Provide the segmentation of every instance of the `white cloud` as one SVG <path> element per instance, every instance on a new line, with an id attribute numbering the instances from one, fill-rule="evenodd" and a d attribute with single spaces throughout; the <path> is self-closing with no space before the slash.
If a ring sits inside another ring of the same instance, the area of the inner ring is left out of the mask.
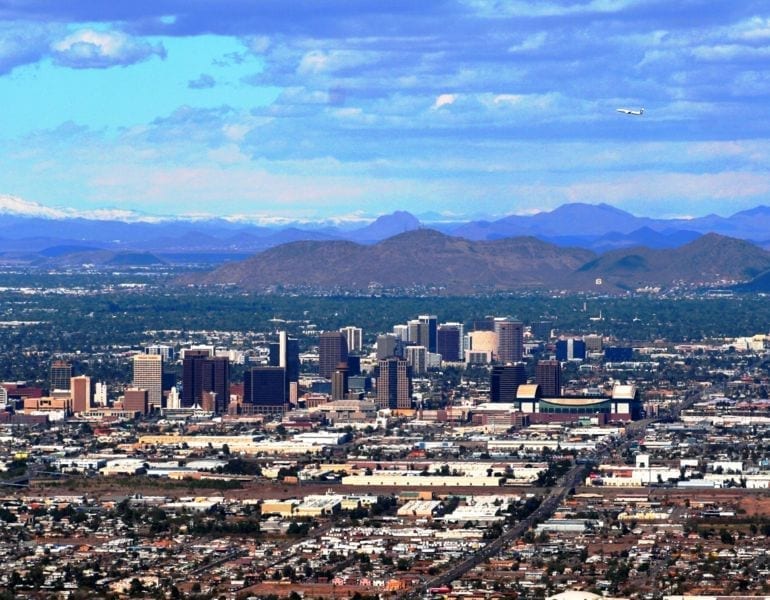
<path id="1" fill-rule="evenodd" d="M 437 96 L 434 103 L 432 107 L 433 109 L 437 110 L 444 106 L 448 106 L 453 104 L 457 99 L 457 95 L 455 94 L 444 93 Z"/>
<path id="2" fill-rule="evenodd" d="M 697 46 L 692 49 L 692 54 L 697 58 L 708 61 L 730 61 L 738 59 L 745 60 L 745 59 L 760 60 L 770 58 L 770 47 L 761 47 L 757 48 L 736 44 L 715 44 L 713 45 L 707 45 Z"/>
<path id="3" fill-rule="evenodd" d="M 105 68 L 120 65 L 128 65 L 143 61 L 155 56 L 165 58 L 165 50 L 161 44 L 152 44 L 146 41 L 130 37 L 126 34 L 118 31 L 99 31 L 92 29 L 81 29 L 51 44 L 51 52 L 55 62 L 60 65 L 76 68 Z"/>
<path id="4" fill-rule="evenodd" d="M 759 41 L 770 40 L 770 18 L 754 17 L 733 26 L 734 37 L 752 42 Z"/>
<path id="5" fill-rule="evenodd" d="M 330 50 L 326 51 L 318 50 L 313 50 L 304 54 L 301 59 L 297 68 L 298 75 L 316 75 L 326 73 L 331 73 L 344 69 L 348 69 L 361 66 L 371 61 L 374 55 L 373 53 L 354 50 Z"/>

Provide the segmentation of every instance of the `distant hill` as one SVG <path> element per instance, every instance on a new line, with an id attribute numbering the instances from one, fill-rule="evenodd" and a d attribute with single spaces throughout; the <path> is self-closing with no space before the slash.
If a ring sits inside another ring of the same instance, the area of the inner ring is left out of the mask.
<path id="1" fill-rule="evenodd" d="M 185 277 L 181 282 L 205 285 L 233 285 L 247 289 L 260 290 L 278 287 L 361 291 L 372 287 L 397 288 L 441 288 L 450 293 L 535 289 L 548 290 L 603 290 L 614 293 L 648 287 L 724 285 L 750 279 L 770 268 L 770 253 L 748 242 L 714 234 L 708 234 L 678 248 L 668 249 L 633 248 L 611 251 L 599 256 L 585 249 L 560 247 L 531 237 L 522 237 L 476 242 L 427 230 L 414 230 L 369 246 L 344 241 L 291 243 L 270 249 L 241 262 L 228 264 L 208 273 Z"/>
<path id="2" fill-rule="evenodd" d="M 232 284 L 248 289 L 262 289 L 278 286 L 304 287 L 309 286 L 329 289 L 366 290 L 373 285 L 388 288 L 439 287 L 455 293 L 466 293 L 481 290 L 502 290 L 549 287 L 553 282 L 567 276 L 595 255 L 583 249 L 566 249 L 531 238 L 520 238 L 486 242 L 475 242 L 442 234 L 432 230 L 416 230 L 395 236 L 370 246 L 347 242 L 297 242 L 270 249 L 241 262 L 226 265 L 208 274 L 183 278 L 184 283 L 213 284 Z"/>
<path id="3" fill-rule="evenodd" d="M 641 232 L 656 232 L 666 236 L 672 236 L 678 231 L 685 231 L 697 234 L 714 233 L 759 242 L 767 240 L 770 229 L 770 207 L 761 206 L 726 217 L 711 215 L 690 219 L 657 219 L 637 216 L 606 204 L 571 203 L 563 205 L 551 211 L 525 216 L 513 215 L 494 221 L 480 221 L 463 224 L 450 230 L 451 234 L 476 240 L 525 235 L 531 235 L 558 243 L 562 241 L 594 249 L 601 249 L 601 244 L 595 245 L 597 240 L 607 235 L 632 235 Z"/>
<path id="4" fill-rule="evenodd" d="M 639 247 L 608 252 L 579 268 L 573 281 L 576 288 L 586 288 L 598 278 L 603 280 L 603 286 L 610 288 L 631 289 L 648 286 L 670 287 L 676 284 L 693 285 L 716 284 L 722 282 L 726 284 L 749 280 L 770 268 L 770 253 L 748 242 L 715 234 L 707 234 L 685 245 L 671 249 L 652 249 Z"/>
<path id="5" fill-rule="evenodd" d="M 405 211 L 397 211 L 391 214 L 379 217 L 374 222 L 367 226 L 345 233 L 347 239 L 361 243 L 374 243 L 402 233 L 421 228 L 422 224 L 417 218 L 410 213 Z"/>
<path id="6" fill-rule="evenodd" d="M 116 251 L 95 249 L 82 249 L 74 248 L 68 253 L 61 247 L 52 249 L 50 256 L 40 256 L 33 263 L 36 267 L 53 268 L 77 268 L 86 265 L 117 267 L 141 267 L 154 266 L 166 264 L 164 260 L 148 252 Z"/>

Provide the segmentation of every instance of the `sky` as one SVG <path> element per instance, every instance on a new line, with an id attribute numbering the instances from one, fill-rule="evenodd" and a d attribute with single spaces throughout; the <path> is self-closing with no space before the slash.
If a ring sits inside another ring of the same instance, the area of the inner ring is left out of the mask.
<path id="1" fill-rule="evenodd" d="M 126 3 L 95 0 L 0 0 L 0 209 L 54 216 L 221 216 L 253 221 L 359 219 L 402 210 L 437 219 L 459 220 L 536 213 L 571 202 L 607 203 L 641 216 L 665 217 L 725 215 L 770 202 L 770 2 L 749 0 L 349 0 L 135 0 Z M 616 108 L 643 109 L 644 115 L 626 115 Z"/>

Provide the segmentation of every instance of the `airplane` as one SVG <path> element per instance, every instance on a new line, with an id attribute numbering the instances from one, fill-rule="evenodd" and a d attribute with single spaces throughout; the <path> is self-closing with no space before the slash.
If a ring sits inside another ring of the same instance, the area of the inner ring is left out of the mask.
<path id="1" fill-rule="evenodd" d="M 626 108 L 617 108 L 616 111 L 624 114 L 631 115 L 639 116 L 643 115 L 644 111 L 644 107 L 637 110 Z"/>

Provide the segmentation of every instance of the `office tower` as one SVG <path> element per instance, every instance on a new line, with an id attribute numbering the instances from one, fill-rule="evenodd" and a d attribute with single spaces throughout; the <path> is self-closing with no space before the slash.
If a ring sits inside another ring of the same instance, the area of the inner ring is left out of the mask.
<path id="1" fill-rule="evenodd" d="M 421 375 L 427 373 L 427 349 L 423 346 L 409 346 L 405 348 L 405 357 L 409 366 L 410 366 L 413 375 Z"/>
<path id="2" fill-rule="evenodd" d="M 493 367 L 490 382 L 490 398 L 491 402 L 497 402 L 512 403 L 516 401 L 516 395 L 519 385 L 526 384 L 526 370 L 523 363 L 513 363 L 515 364 L 500 365 Z"/>
<path id="3" fill-rule="evenodd" d="M 167 363 L 174 359 L 174 350 L 172 346 L 161 344 L 156 344 L 145 347 L 145 354 L 152 355 L 160 355 L 165 363 Z"/>
<path id="4" fill-rule="evenodd" d="M 164 371 L 161 376 L 162 386 L 162 391 L 168 391 L 175 387 L 177 383 L 177 377 L 176 373 L 172 371 L 168 372 Z"/>
<path id="5" fill-rule="evenodd" d="M 392 334 L 381 334 L 383 335 L 378 335 L 376 343 L 376 356 L 378 360 L 381 360 L 396 355 L 396 350 L 398 338 Z"/>
<path id="6" fill-rule="evenodd" d="M 539 360 L 536 366 L 536 372 L 535 381 L 539 388 L 541 397 L 550 397 L 552 398 L 561 396 L 561 366 L 559 361 L 555 360 Z"/>
<path id="7" fill-rule="evenodd" d="M 66 361 L 56 360 L 51 364 L 50 371 L 50 391 L 59 390 L 69 390 L 72 376 L 72 365 Z"/>
<path id="8" fill-rule="evenodd" d="M 421 326 L 420 321 L 416 319 L 411 320 L 407 321 L 406 328 L 407 326 L 405 342 L 414 343 L 419 343 L 421 335 L 420 326 Z"/>
<path id="9" fill-rule="evenodd" d="M 332 376 L 332 385 L 331 387 L 332 391 L 331 395 L 333 400 L 341 400 L 346 398 L 348 393 L 348 378 L 349 372 L 347 363 L 339 363 Z"/>
<path id="10" fill-rule="evenodd" d="M 379 373 L 377 380 L 377 406 L 382 409 L 387 408 L 393 409 L 406 408 L 411 408 L 411 397 L 412 389 L 410 368 L 406 360 L 395 357 L 391 357 L 378 361 Z"/>
<path id="11" fill-rule="evenodd" d="M 169 391 L 166 400 L 166 408 L 175 410 L 181 408 L 181 398 L 178 390 L 176 387 L 172 387 Z"/>
<path id="12" fill-rule="evenodd" d="M 268 342 L 268 366 L 280 366 L 281 355 L 280 346 L 280 342 Z"/>
<path id="13" fill-rule="evenodd" d="M 353 326 L 348 326 L 340 329 L 340 331 L 346 338 L 348 352 L 361 352 L 363 348 L 363 332 L 361 328 Z"/>
<path id="14" fill-rule="evenodd" d="M 228 357 L 210 357 L 202 361 L 202 394 L 207 393 L 215 394 L 213 411 L 218 414 L 226 413 L 229 402 L 230 366 Z"/>
<path id="15" fill-rule="evenodd" d="M 497 359 L 500 363 L 516 362 L 521 361 L 523 356 L 523 324 L 518 321 L 514 321 L 506 319 L 502 319 L 495 322 L 496 330 L 498 336 Z"/>
<path id="16" fill-rule="evenodd" d="M 132 383 L 135 388 L 147 390 L 150 410 L 158 410 L 162 407 L 163 371 L 163 361 L 162 354 L 138 354 L 133 357 L 133 376 Z"/>
<path id="17" fill-rule="evenodd" d="M 287 365 L 287 357 L 288 335 L 286 331 L 279 331 L 279 362 L 278 366 L 285 369 Z"/>
<path id="18" fill-rule="evenodd" d="M 554 322 L 550 320 L 542 320 L 531 323 L 531 332 L 534 339 L 541 341 L 549 341 L 554 326 Z"/>
<path id="19" fill-rule="evenodd" d="M 437 316 L 433 315 L 422 315 L 417 318 L 420 323 L 420 338 L 418 342 L 421 345 L 425 346 L 429 352 L 436 352 L 437 344 Z"/>
<path id="20" fill-rule="evenodd" d="M 95 389 L 93 399 L 93 405 L 98 406 L 107 406 L 108 401 L 107 392 L 107 387 L 106 383 L 102 382 L 97 382 L 94 387 Z"/>
<path id="21" fill-rule="evenodd" d="M 286 370 L 282 367 L 254 367 L 247 370 L 244 376 L 244 389 L 242 407 L 245 414 L 275 414 L 282 415 L 288 408 L 288 398 L 286 394 Z"/>
<path id="22" fill-rule="evenodd" d="M 472 331 L 495 331 L 495 321 L 493 316 L 487 316 L 482 319 L 474 320 L 472 324 Z"/>
<path id="23" fill-rule="evenodd" d="M 91 382 L 90 377 L 83 375 L 71 378 L 69 388 L 71 392 L 72 404 L 72 409 L 74 413 L 81 413 L 90 410 L 92 394 L 91 391 Z"/>
<path id="24" fill-rule="evenodd" d="M 361 374 L 361 356 L 357 355 L 349 355 L 347 363 L 348 367 L 348 376 L 356 376 Z"/>
<path id="25" fill-rule="evenodd" d="M 561 339 L 556 342 L 556 359 L 560 361 L 577 360 L 584 360 L 586 355 L 585 344 L 581 339 L 568 338 L 570 339 Z"/>
<path id="26" fill-rule="evenodd" d="M 286 381 L 288 386 L 299 381 L 299 370 L 300 366 L 299 353 L 299 341 L 295 338 L 291 338 L 285 335 L 284 340 L 284 349 L 280 352 L 283 359 L 283 364 L 277 366 L 286 368 Z"/>
<path id="27" fill-rule="evenodd" d="M 408 341 L 409 337 L 409 325 L 400 324 L 393 327 L 393 333 L 396 337 L 402 341 Z"/>
<path id="28" fill-rule="evenodd" d="M 603 337 L 600 335 L 594 334 L 591 334 L 583 336 L 583 340 L 585 343 L 587 353 L 598 353 L 602 352 L 603 346 Z"/>
<path id="29" fill-rule="evenodd" d="M 207 350 L 188 350 L 183 350 L 183 369 L 181 402 L 181 406 L 185 408 L 191 407 L 196 404 L 200 405 L 200 395 L 202 390 L 201 383 L 201 375 L 202 361 L 210 357 L 211 353 Z"/>
<path id="30" fill-rule="evenodd" d="M 459 323 L 444 323 L 438 326 L 437 333 L 437 353 L 441 355 L 444 362 L 456 362 L 460 361 L 462 356 L 463 334 L 463 326 Z"/>
<path id="31" fill-rule="evenodd" d="M 207 348 L 206 350 L 186 350 L 183 362 L 183 374 L 182 407 L 191 407 L 196 404 L 203 406 L 202 400 L 204 392 L 211 392 L 215 394 L 214 411 L 218 413 L 225 412 L 229 401 L 229 360 L 225 357 L 211 357 L 210 352 Z"/>
<path id="32" fill-rule="evenodd" d="M 210 413 L 216 413 L 217 403 L 216 399 L 217 395 L 214 391 L 203 391 L 201 394 L 200 406 L 202 411 Z"/>
<path id="33" fill-rule="evenodd" d="M 287 394 L 292 382 L 293 384 L 299 381 L 300 366 L 299 351 L 299 344 L 297 339 L 289 337 L 284 330 L 279 333 L 279 343 L 270 343 L 270 349 L 269 366 L 286 368 L 286 380 Z"/>
<path id="34" fill-rule="evenodd" d="M 330 379 L 338 364 L 342 362 L 347 362 L 348 353 L 346 339 L 344 335 L 338 331 L 325 332 L 320 335 L 319 350 L 319 375 L 324 378 Z"/>
<path id="35" fill-rule="evenodd" d="M 149 411 L 149 402 L 148 400 L 149 394 L 146 389 L 134 388 L 129 388 L 124 391 L 123 407 L 125 411 L 134 412 L 138 412 L 145 416 Z"/>
<path id="36" fill-rule="evenodd" d="M 469 334 L 469 350 L 477 352 L 488 352 L 493 353 L 497 352 L 498 346 L 498 339 L 497 334 L 493 331 L 487 331 L 481 330 L 479 331 L 474 331 Z"/>

